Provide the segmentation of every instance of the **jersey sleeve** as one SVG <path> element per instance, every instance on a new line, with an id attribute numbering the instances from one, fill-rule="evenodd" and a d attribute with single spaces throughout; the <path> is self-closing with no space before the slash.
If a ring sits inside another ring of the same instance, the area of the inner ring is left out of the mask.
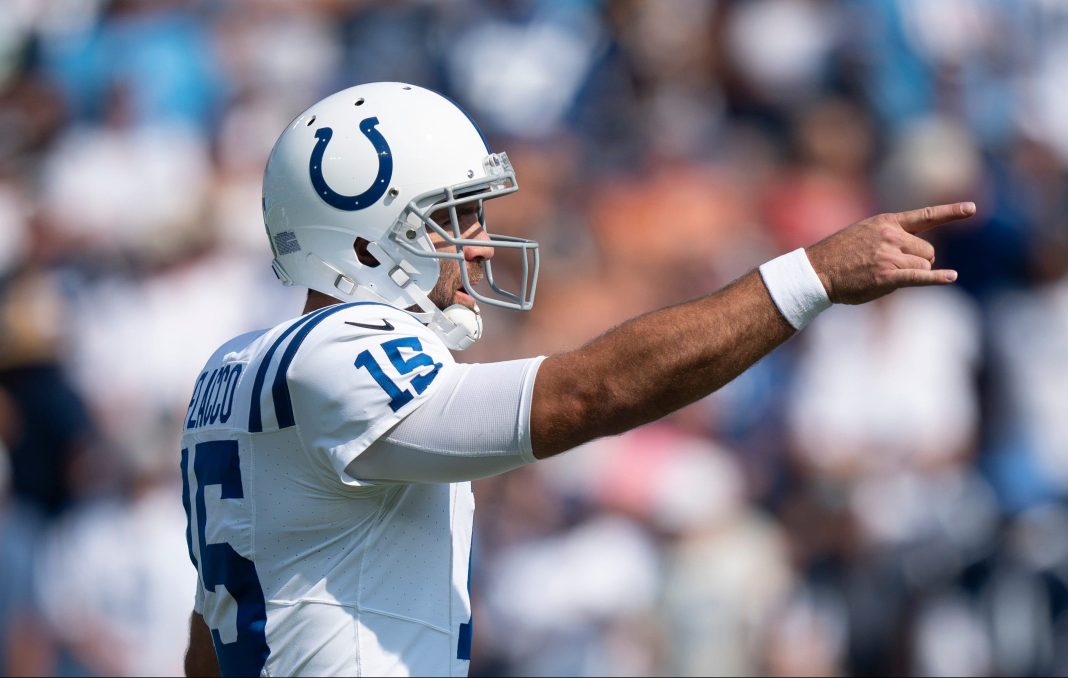
<path id="1" fill-rule="evenodd" d="M 389 306 L 377 304 L 357 304 L 333 314 L 316 329 L 300 349 L 287 374 L 295 422 L 304 445 L 312 454 L 325 456 L 339 479 L 349 485 L 366 484 L 349 477 L 345 468 L 376 440 L 424 403 L 445 380 L 441 377 L 456 367 L 450 352 L 440 339 L 411 315 Z"/>
<path id="2" fill-rule="evenodd" d="M 348 466 L 347 473 L 353 478 L 382 483 L 398 482 L 451 483 L 477 479 L 505 472 L 535 461 L 530 426 L 533 386 L 538 369 L 544 357 L 482 364 L 458 364 L 441 376 L 442 386 L 424 404 L 373 444 Z"/>

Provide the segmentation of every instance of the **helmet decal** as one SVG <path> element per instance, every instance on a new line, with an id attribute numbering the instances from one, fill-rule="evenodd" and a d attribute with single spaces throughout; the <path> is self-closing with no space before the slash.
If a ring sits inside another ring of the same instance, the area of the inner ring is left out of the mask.
<path id="1" fill-rule="evenodd" d="M 480 304 L 527 311 L 534 302 L 540 255 L 536 241 L 484 231 L 472 238 L 463 238 L 463 210 L 518 191 L 515 172 L 505 153 L 491 153 L 477 127 L 464 110 L 436 92 L 405 83 L 379 82 L 353 86 L 325 97 L 301 113 L 279 135 L 264 170 L 262 208 L 273 257 L 272 268 L 283 284 L 306 287 L 344 302 L 378 302 L 409 310 L 451 347 L 460 351 L 480 336 L 481 321 L 470 307 L 435 303 L 430 297 L 441 278 L 442 263 L 455 262 L 467 294 Z M 487 255 L 480 276 L 462 263 L 472 248 L 491 247 L 506 270 L 499 277 Z M 352 248 L 358 238 L 368 242 L 369 252 L 383 265 L 369 266 L 359 260 Z M 444 247 L 429 246 L 437 236 Z M 475 289 L 476 276 L 486 284 Z M 443 220 L 437 210 L 448 212 Z"/>
<path id="2" fill-rule="evenodd" d="M 334 134 L 330 127 L 319 128 L 315 133 L 317 141 L 310 158 L 309 167 L 310 178 L 317 194 L 323 201 L 335 208 L 346 211 L 355 211 L 364 209 L 376 203 L 385 193 L 393 171 L 393 160 L 389 146 L 382 134 L 375 128 L 379 123 L 378 117 L 369 117 L 359 122 L 359 129 L 372 144 L 377 155 L 379 164 L 377 175 L 369 188 L 360 194 L 352 196 L 337 193 L 327 183 L 323 175 L 322 162 L 326 147 Z"/>

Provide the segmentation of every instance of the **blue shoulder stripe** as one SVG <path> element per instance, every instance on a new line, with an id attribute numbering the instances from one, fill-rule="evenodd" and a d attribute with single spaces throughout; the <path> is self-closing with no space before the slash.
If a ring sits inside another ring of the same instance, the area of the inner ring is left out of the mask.
<path id="1" fill-rule="evenodd" d="M 327 309 L 320 309 L 309 314 L 293 324 L 283 332 L 266 353 L 259 367 L 253 386 L 250 410 L 248 431 L 254 433 L 263 431 L 260 395 L 273 355 L 283 342 L 297 329 L 322 313 Z"/>
<path id="2" fill-rule="evenodd" d="M 291 334 L 296 333 L 283 353 L 271 387 L 275 414 L 279 429 L 287 428 L 294 425 L 295 421 L 287 376 L 288 370 L 302 342 L 315 327 L 329 316 L 348 308 L 365 305 L 379 305 L 396 308 L 379 302 L 352 302 L 326 307 L 311 313 L 292 325 L 274 342 L 261 363 L 254 382 L 248 431 L 254 433 L 263 431 L 261 404 L 261 393 L 265 384 L 267 372 L 274 354 Z"/>
<path id="3" fill-rule="evenodd" d="M 294 425 L 295 421 L 287 376 L 288 369 L 292 362 L 302 342 L 315 327 L 329 316 L 345 309 L 374 302 L 354 302 L 329 307 L 305 324 L 294 337 L 287 347 L 280 360 L 273 384 L 272 389 L 275 411 L 279 429 L 287 428 Z"/>

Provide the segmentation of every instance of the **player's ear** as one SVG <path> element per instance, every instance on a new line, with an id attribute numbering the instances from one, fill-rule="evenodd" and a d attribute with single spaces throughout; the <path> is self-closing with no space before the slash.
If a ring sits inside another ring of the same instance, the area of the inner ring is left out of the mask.
<path id="1" fill-rule="evenodd" d="M 380 262 L 368 250 L 369 241 L 361 237 L 357 237 L 354 242 L 353 247 L 359 261 L 366 266 L 373 268 L 379 266 Z"/>

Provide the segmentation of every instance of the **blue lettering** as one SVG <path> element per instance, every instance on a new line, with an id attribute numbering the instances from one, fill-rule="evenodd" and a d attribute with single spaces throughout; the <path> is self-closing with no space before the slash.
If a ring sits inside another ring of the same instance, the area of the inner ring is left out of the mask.
<path id="1" fill-rule="evenodd" d="M 209 424 L 215 424 L 218 419 L 222 406 L 219 400 L 219 396 L 225 393 L 224 383 L 229 381 L 231 368 L 227 364 L 220 372 L 219 378 L 215 382 L 215 390 L 211 397 L 209 409 Z"/>
<path id="2" fill-rule="evenodd" d="M 193 419 L 194 406 L 201 392 L 204 381 L 207 376 L 206 372 L 200 374 L 195 385 L 194 391 L 187 411 L 186 424 L 186 429 L 192 429 L 197 427 L 197 422 Z"/>
<path id="3" fill-rule="evenodd" d="M 232 415 L 234 400 L 240 376 L 243 370 L 243 364 L 229 364 L 210 372 L 206 371 L 200 374 L 195 384 L 194 391 L 187 410 L 185 425 L 186 430 L 194 429 L 218 422 L 225 424 Z"/>
<path id="4" fill-rule="evenodd" d="M 234 364 L 230 375 L 224 395 L 223 400 L 226 404 L 221 411 L 220 422 L 225 424 L 231 416 L 235 394 L 240 375 L 242 371 L 242 364 Z"/>
<path id="5" fill-rule="evenodd" d="M 209 394 L 214 387 L 219 370 L 213 370 L 201 395 L 199 404 L 197 417 L 198 421 L 197 426 L 200 427 L 206 425 L 208 418 L 208 413 L 206 409 Z"/>

